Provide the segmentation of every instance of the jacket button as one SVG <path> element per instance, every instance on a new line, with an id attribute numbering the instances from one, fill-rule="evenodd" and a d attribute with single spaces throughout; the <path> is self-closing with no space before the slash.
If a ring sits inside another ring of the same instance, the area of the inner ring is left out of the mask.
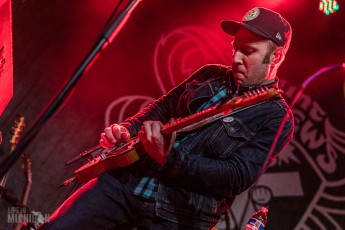
<path id="1" fill-rule="evenodd" d="M 223 117 L 223 122 L 229 123 L 233 121 L 235 119 L 232 117 L 225 117 L 224 119 Z"/>

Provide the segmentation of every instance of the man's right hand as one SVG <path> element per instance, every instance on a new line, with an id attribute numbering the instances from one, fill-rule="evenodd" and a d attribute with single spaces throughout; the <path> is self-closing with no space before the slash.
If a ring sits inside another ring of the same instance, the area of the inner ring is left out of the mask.
<path id="1" fill-rule="evenodd" d="M 130 139 L 130 134 L 126 128 L 118 124 L 112 124 L 112 125 L 106 128 L 105 128 L 103 133 L 101 133 L 101 138 L 99 142 L 100 145 L 104 148 L 110 148 L 118 144 L 119 143 L 127 141 Z"/>

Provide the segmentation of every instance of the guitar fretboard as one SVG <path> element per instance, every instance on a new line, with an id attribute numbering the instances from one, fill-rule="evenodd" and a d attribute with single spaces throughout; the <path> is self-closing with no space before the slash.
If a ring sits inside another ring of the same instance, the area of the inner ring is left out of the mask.
<path id="1" fill-rule="evenodd" d="M 164 134 L 169 134 L 173 132 L 178 131 L 184 128 L 192 125 L 196 123 L 201 122 L 204 120 L 209 120 L 213 119 L 218 116 L 231 113 L 233 110 L 244 107 L 256 104 L 260 102 L 267 101 L 275 97 L 280 96 L 280 91 L 275 88 L 270 88 L 265 87 L 261 88 L 246 92 L 243 97 L 236 97 L 231 99 L 220 105 L 213 106 L 206 109 L 197 113 L 191 115 L 184 118 L 179 118 L 175 119 L 172 123 L 168 123 L 164 125 L 162 132 Z"/>

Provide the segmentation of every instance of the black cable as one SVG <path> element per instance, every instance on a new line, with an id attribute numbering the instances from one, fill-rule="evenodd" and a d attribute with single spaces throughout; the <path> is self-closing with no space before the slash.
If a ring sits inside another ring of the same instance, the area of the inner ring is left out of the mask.
<path id="1" fill-rule="evenodd" d="M 338 64 L 327 67 L 325 67 L 319 70 L 315 73 L 307 78 L 302 84 L 299 90 L 295 95 L 289 107 L 292 110 L 301 95 L 306 88 L 310 83 L 312 81 L 322 74 L 328 71 L 335 69 L 345 69 L 345 63 L 340 63 L 342 64 Z M 273 141 L 272 144 L 271 148 L 267 156 L 264 164 L 263 167 L 260 172 L 258 178 L 249 191 L 249 196 L 251 195 L 251 191 L 256 185 L 259 179 L 264 172 L 267 166 L 269 160 L 270 160 L 276 146 L 281 133 L 285 124 L 285 122 L 288 116 L 288 112 L 287 114 L 286 112 L 280 125 Z M 248 207 L 250 202 L 250 197 L 249 197 L 244 210 L 247 210 Z M 243 219 L 243 215 L 239 223 L 242 225 L 244 220 Z"/>

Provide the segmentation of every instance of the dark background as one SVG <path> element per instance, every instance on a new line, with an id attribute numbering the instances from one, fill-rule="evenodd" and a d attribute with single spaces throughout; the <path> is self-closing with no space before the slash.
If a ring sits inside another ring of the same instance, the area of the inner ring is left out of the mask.
<path id="1" fill-rule="evenodd" d="M 33 182 L 28 203 L 29 208 L 46 213 L 50 213 L 57 208 L 70 192 L 72 186 L 57 189 L 58 185 L 73 175 L 73 171 L 85 162 L 79 162 L 67 168 L 64 163 L 83 151 L 97 144 L 100 134 L 108 122 L 105 117 L 105 111 L 110 103 L 125 96 L 138 95 L 147 98 L 128 105 L 123 116 L 128 116 L 136 112 L 142 104 L 164 93 L 202 65 L 208 63 L 231 64 L 231 38 L 222 33 L 219 24 L 221 20 L 228 19 L 240 20 L 245 13 L 254 6 L 264 6 L 278 11 L 290 22 L 293 29 L 293 39 L 285 61 L 278 72 L 285 89 L 298 89 L 304 80 L 321 68 L 345 62 L 345 1 L 338 1 L 341 9 L 328 17 L 318 10 L 318 0 L 289 1 L 175 0 L 143 0 L 133 12 L 128 21 L 115 39 L 103 52 L 87 73 L 82 76 L 69 98 L 46 124 L 25 151 L 31 159 L 32 163 Z M 0 118 L 0 128 L 4 136 L 4 141 L 1 147 L 1 163 L 9 153 L 10 130 L 18 113 L 24 114 L 26 124 L 23 135 L 43 109 L 69 79 L 95 43 L 108 18 L 119 1 L 105 0 L 101 1 L 81 0 L 68 1 L 20 0 L 12 1 L 14 77 L 14 96 Z M 308 108 L 296 107 L 297 118 L 301 113 L 305 113 L 304 119 L 297 119 L 296 126 L 302 127 L 311 115 L 310 111 L 316 104 L 324 111 L 318 115 L 324 119 L 314 122 L 312 128 L 317 130 L 324 144 L 308 153 L 314 160 L 319 153 L 327 152 L 327 143 L 337 143 L 333 153 L 336 157 L 337 170 L 322 177 L 326 181 L 337 181 L 338 185 L 328 188 L 343 201 L 345 194 L 345 182 L 341 181 L 345 174 L 344 168 L 339 166 L 344 160 L 345 148 L 343 138 L 345 131 L 344 73 L 340 71 L 330 71 L 318 78 L 309 85 L 304 94 L 313 101 Z M 307 176 L 304 187 L 317 187 L 308 194 L 297 199 L 286 197 L 273 200 L 270 209 L 270 224 L 273 230 L 279 223 L 281 229 L 292 229 L 296 227 L 314 194 L 320 191 L 320 177 L 304 155 L 295 153 L 300 160 L 298 166 L 282 162 L 270 170 L 285 171 L 299 170 Z M 19 197 L 24 184 L 24 179 L 20 160 L 12 167 L 7 187 Z M 339 210 L 331 222 L 344 224 L 345 209 L 336 207 L 336 202 L 319 200 L 329 208 Z M 6 218 L 8 204 L 1 199 L 0 228 L 7 229 Z M 309 142 L 303 139 L 313 132 L 296 132 L 295 142 L 307 147 Z M 337 141 L 327 138 L 326 119 L 332 125 Z M 116 122 L 124 118 L 118 116 L 120 104 L 110 114 L 110 122 Z M 240 198 L 234 209 L 244 213 L 245 201 Z M 320 213 L 320 209 L 311 209 L 314 214 L 321 222 L 328 223 Z M 316 225 L 307 218 L 303 222 L 314 230 Z M 289 103 L 294 94 L 287 92 Z M 124 0 L 120 9 L 129 2 Z"/>

